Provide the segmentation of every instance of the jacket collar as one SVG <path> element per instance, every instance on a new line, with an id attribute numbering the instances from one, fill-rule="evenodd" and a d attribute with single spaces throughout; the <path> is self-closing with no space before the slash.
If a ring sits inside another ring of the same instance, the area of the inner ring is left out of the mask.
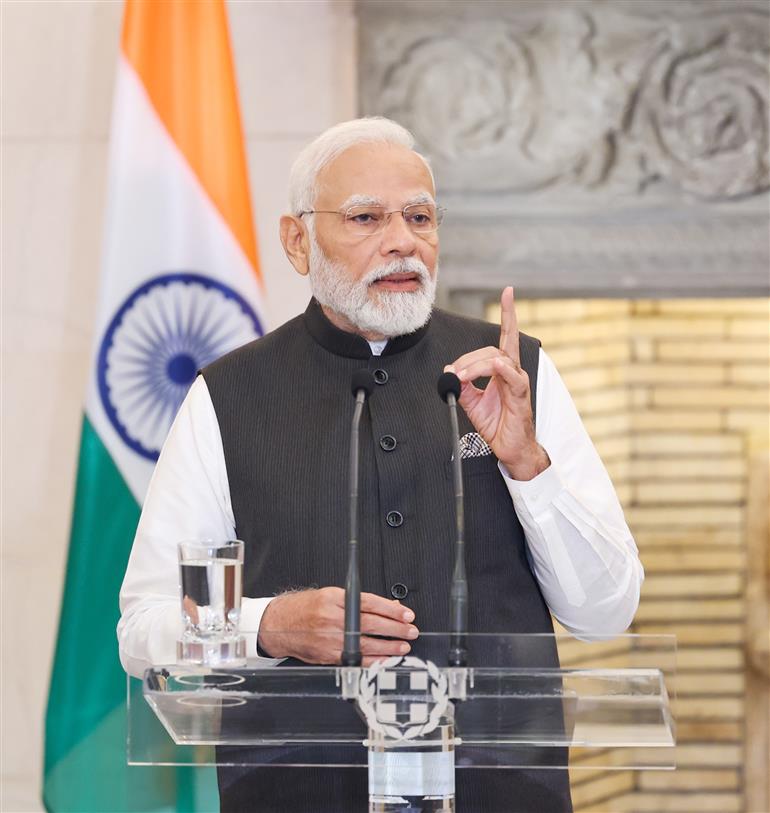
<path id="1" fill-rule="evenodd" d="M 320 345 L 333 354 L 349 358 L 369 359 L 372 355 L 368 342 L 362 337 L 357 334 L 344 331 L 332 324 L 326 316 L 316 299 L 312 298 L 303 316 L 304 323 L 312 336 Z M 416 345 L 425 335 L 430 324 L 430 319 L 424 326 L 412 333 L 392 338 L 388 342 L 382 354 L 384 356 L 391 356 L 404 351 Z"/>

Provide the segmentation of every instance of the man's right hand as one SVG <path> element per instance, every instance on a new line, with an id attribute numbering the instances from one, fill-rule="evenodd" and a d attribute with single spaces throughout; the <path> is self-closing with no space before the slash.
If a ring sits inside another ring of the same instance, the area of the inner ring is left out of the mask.
<path id="1" fill-rule="evenodd" d="M 340 662 L 343 643 L 344 615 L 344 590 L 336 586 L 280 594 L 269 603 L 261 619 L 258 640 L 260 648 L 273 658 L 293 657 L 311 664 L 336 664 Z M 407 641 L 418 637 L 418 629 L 412 624 L 414 613 L 398 601 L 390 600 L 371 593 L 361 593 L 361 648 L 363 665 L 368 666 L 380 659 L 407 654 L 411 648 Z"/>

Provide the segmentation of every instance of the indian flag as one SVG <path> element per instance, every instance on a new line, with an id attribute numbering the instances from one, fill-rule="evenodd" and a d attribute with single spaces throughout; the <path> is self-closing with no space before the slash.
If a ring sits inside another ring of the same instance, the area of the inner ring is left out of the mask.
<path id="1" fill-rule="evenodd" d="M 210 785 L 201 800 L 201 772 L 154 768 L 129 768 L 126 763 L 126 683 L 117 652 L 118 595 L 146 489 L 164 438 L 198 368 L 262 333 L 261 287 L 235 81 L 224 0 L 126 0 L 112 124 L 108 203 L 91 375 L 86 398 L 66 580 L 46 718 L 44 798 L 48 811 L 96 811 L 190 810 L 217 804 Z"/>

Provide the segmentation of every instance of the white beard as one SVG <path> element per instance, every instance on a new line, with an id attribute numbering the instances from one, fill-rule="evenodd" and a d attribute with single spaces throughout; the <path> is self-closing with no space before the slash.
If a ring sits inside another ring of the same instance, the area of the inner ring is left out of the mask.
<path id="1" fill-rule="evenodd" d="M 424 326 L 430 318 L 435 298 L 436 282 L 423 262 L 415 258 L 401 258 L 374 269 L 358 280 L 352 279 L 343 264 L 330 262 L 316 241 L 313 231 L 309 234 L 311 247 L 309 277 L 313 294 L 320 304 L 344 318 L 358 330 L 363 333 L 380 335 L 388 338 L 412 333 Z M 370 288 L 374 282 L 395 273 L 409 273 L 418 275 L 420 286 L 415 292 L 376 290 Z"/>

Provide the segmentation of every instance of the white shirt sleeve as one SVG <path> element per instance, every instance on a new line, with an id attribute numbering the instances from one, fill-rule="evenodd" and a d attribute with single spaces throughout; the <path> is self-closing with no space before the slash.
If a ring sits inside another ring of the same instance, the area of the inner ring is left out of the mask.
<path id="1" fill-rule="evenodd" d="M 182 632 L 177 544 L 184 540 L 203 540 L 226 541 L 235 538 L 235 525 L 219 426 L 205 381 L 200 375 L 193 384 L 174 421 L 151 479 L 120 594 L 121 618 L 117 628 L 121 663 L 128 673 L 140 677 L 147 667 L 176 663 L 176 643 Z M 273 597 L 242 599 L 240 627 L 246 638 L 247 658 L 257 658 L 256 637 L 263 612 Z M 262 665 L 277 663 L 275 659 L 259 658 Z"/>
<path id="2" fill-rule="evenodd" d="M 536 391 L 536 439 L 549 455 L 552 465 L 530 481 L 515 481 L 500 467 L 525 534 L 531 566 L 552 614 L 565 628 L 578 637 L 586 637 L 619 634 L 629 626 L 637 609 L 644 573 L 635 544 L 609 476 L 583 425 L 576 408 L 551 359 L 541 348 Z"/>

